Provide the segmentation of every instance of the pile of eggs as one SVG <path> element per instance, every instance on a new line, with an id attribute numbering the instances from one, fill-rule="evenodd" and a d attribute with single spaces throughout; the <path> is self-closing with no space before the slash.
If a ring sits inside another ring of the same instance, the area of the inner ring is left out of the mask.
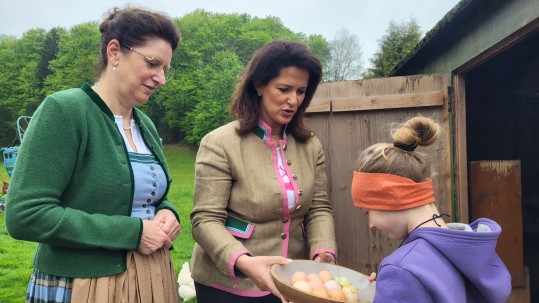
<path id="1" fill-rule="evenodd" d="M 309 294 L 328 299 L 349 302 L 359 302 L 359 292 L 357 288 L 353 286 L 349 279 L 342 277 L 338 277 L 334 278 L 330 271 L 322 270 L 318 274 L 314 273 L 307 274 L 302 271 L 297 271 L 292 274 L 291 279 L 291 283 L 293 287 Z"/>

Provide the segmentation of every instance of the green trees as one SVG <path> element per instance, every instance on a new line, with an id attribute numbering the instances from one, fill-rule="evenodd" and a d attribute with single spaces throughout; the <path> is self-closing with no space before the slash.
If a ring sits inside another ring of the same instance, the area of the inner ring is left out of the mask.
<path id="1" fill-rule="evenodd" d="M 420 40 L 421 34 L 420 27 L 414 19 L 411 19 L 407 22 L 396 23 L 392 20 L 385 34 L 379 41 L 379 49 L 370 60 L 373 67 L 367 70 L 364 75 L 365 78 L 387 77 L 391 75 L 391 72 L 398 62 L 404 58 Z"/>
<path id="2" fill-rule="evenodd" d="M 100 36 L 96 22 L 89 22 L 77 25 L 66 31 L 59 31 L 58 51 L 55 59 L 49 61 L 49 69 L 51 74 L 46 77 L 45 84 L 43 90 L 44 94 L 47 95 L 59 90 L 75 87 L 80 87 L 84 82 L 93 82 L 93 69 L 97 62 L 100 43 Z M 56 35 L 53 28 L 51 35 Z"/>
<path id="3" fill-rule="evenodd" d="M 228 113 L 228 105 L 234 88 L 244 66 L 255 51 L 268 41 L 275 39 L 289 39 L 307 42 L 308 38 L 292 32 L 281 23 L 280 19 L 274 17 L 258 18 L 243 14 L 224 14 L 212 13 L 201 10 L 197 10 L 177 20 L 183 38 L 171 64 L 176 70 L 175 78 L 159 91 L 146 106 L 152 119 L 159 122 L 160 131 L 166 140 L 197 144 L 205 134 L 230 120 Z M 313 37 L 310 41 L 317 39 Z"/>
<path id="4" fill-rule="evenodd" d="M 313 52 L 321 62 L 323 66 L 326 66 L 331 58 L 331 48 L 327 41 L 320 35 L 312 35 L 307 38 L 306 43 L 311 51 Z"/>
<path id="5" fill-rule="evenodd" d="M 320 35 L 305 36 L 301 33 L 295 33 L 283 25 L 280 19 L 275 17 L 258 18 L 243 14 L 220 14 L 197 10 L 175 20 L 183 34 L 180 44 L 173 57 L 171 64 L 175 72 L 174 78 L 152 96 L 147 104 L 140 106 L 153 120 L 164 140 L 197 144 L 206 133 L 229 121 L 228 106 L 232 93 L 243 68 L 254 52 L 264 44 L 274 39 L 285 39 L 305 42 L 324 64 L 329 60 L 330 46 Z M 68 29 L 54 28 L 49 31 L 34 29 L 27 32 L 19 39 L 3 36 L 0 42 L 0 140 L 0 146 L 10 145 L 15 135 L 15 119 L 21 115 L 31 115 L 47 94 L 60 90 L 80 86 L 85 82 L 93 82 L 96 77 L 93 73 L 98 57 L 100 38 L 97 22 L 86 22 Z"/>
<path id="6" fill-rule="evenodd" d="M 41 93 L 39 89 L 37 72 L 40 59 L 40 55 L 46 35 L 44 30 L 35 29 L 27 32 L 20 39 L 8 38 L 0 41 L 0 84 L 0 100 L 1 119 L 11 119 L 7 121 L 0 121 L 0 144 L 10 144 L 17 138 L 16 133 L 16 117 L 28 114 L 35 106 L 36 100 L 41 97 Z"/>
<path id="7" fill-rule="evenodd" d="M 43 44 L 43 48 L 40 55 L 41 55 L 40 61 L 38 63 L 37 77 L 38 83 L 38 89 L 44 89 L 45 81 L 48 76 L 53 73 L 49 66 L 50 62 L 55 59 L 57 54 L 59 50 L 59 45 L 60 35 L 64 32 L 62 28 L 52 28 L 46 35 L 45 40 Z"/>
<path id="8" fill-rule="evenodd" d="M 280 19 L 272 17 L 262 18 L 254 18 L 246 14 L 224 14 L 210 13 L 203 10 L 197 10 L 177 20 L 183 38 L 171 65 L 177 70 L 175 79 L 166 85 L 149 103 L 154 102 L 154 110 L 151 114 L 152 119 L 160 122 L 162 134 L 166 132 L 165 138 L 174 141 L 182 141 L 188 143 L 198 143 L 203 135 L 228 121 L 228 106 L 232 92 L 243 67 L 255 51 L 265 43 L 273 39 L 292 39 L 299 40 L 301 37 L 282 25 Z M 153 116 L 154 113 L 164 113 L 163 117 Z"/>
<path id="9" fill-rule="evenodd" d="M 220 51 L 213 56 L 208 64 L 200 70 L 199 76 L 201 88 L 193 97 L 197 100 L 195 107 L 188 113 L 183 121 L 182 125 L 186 132 L 185 141 L 188 143 L 198 144 L 201 138 L 208 132 L 232 120 L 228 113 L 228 105 L 236 83 L 239 76 L 242 70 L 242 65 L 238 57 L 235 53 L 228 51 Z"/>

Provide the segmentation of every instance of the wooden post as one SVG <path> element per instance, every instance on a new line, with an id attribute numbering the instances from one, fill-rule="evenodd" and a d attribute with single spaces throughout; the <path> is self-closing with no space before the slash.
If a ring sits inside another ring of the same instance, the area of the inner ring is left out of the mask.
<path id="1" fill-rule="evenodd" d="M 523 237 L 522 218 L 521 195 L 521 177 L 520 160 L 501 160 L 497 161 L 470 161 L 470 180 L 471 216 L 470 221 L 483 217 L 489 218 L 495 220 L 502 228 L 502 233 L 498 241 L 496 250 L 507 267 L 512 277 L 512 285 L 519 287 L 525 286 L 523 255 Z"/>

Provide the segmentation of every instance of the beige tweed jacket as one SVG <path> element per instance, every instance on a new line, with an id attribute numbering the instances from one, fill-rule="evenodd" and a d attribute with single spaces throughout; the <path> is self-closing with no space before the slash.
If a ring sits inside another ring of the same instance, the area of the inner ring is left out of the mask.
<path id="1" fill-rule="evenodd" d="M 234 269 L 235 260 L 242 254 L 261 255 L 279 255 L 293 259 L 312 259 L 322 250 L 336 254 L 333 213 L 327 194 L 327 180 L 325 172 L 325 157 L 319 140 L 314 136 L 305 143 L 298 142 L 291 136 L 285 136 L 279 150 L 269 139 L 271 130 L 262 122 L 256 130 L 244 136 L 239 136 L 235 130 L 239 125 L 236 120 L 213 131 L 202 139 L 196 159 L 195 174 L 194 208 L 191 213 L 192 233 L 196 242 L 191 259 L 192 278 L 199 283 L 241 295 L 260 296 L 269 293 L 260 291 L 252 281 Z M 277 168 L 277 156 L 279 152 L 295 192 L 296 202 L 289 212 L 285 186 Z"/>

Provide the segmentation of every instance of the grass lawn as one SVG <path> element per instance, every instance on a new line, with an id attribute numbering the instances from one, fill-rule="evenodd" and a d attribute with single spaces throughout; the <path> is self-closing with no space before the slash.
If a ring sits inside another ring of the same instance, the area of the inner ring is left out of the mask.
<path id="1" fill-rule="evenodd" d="M 191 228 L 189 214 L 192 208 L 192 199 L 194 184 L 194 165 L 196 150 L 174 145 L 165 146 L 165 152 L 173 181 L 168 197 L 176 206 L 180 215 L 182 230 L 180 235 L 174 242 L 175 249 L 171 252 L 177 274 L 182 264 L 190 259 L 194 242 L 191 235 Z M 4 213 L 0 211 L 0 303 L 15 303 L 24 302 L 28 280 L 32 271 L 32 261 L 36 245 L 35 243 L 15 240 L 8 235 L 4 223 Z M 0 174 L 5 181 L 9 180 L 3 162 L 0 168 Z"/>

